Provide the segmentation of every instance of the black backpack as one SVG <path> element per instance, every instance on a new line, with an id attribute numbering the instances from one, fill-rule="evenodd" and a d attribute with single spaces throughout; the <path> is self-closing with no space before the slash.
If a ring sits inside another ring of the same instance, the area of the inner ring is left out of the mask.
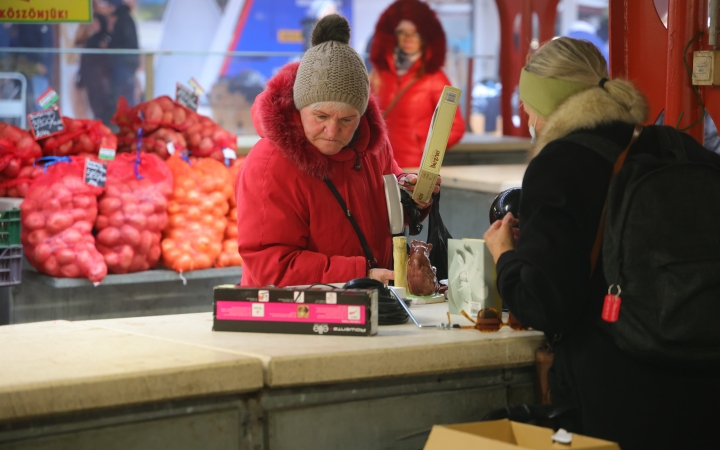
<path id="1" fill-rule="evenodd" d="M 623 351 L 645 361 L 666 366 L 718 366 L 720 360 L 720 168 L 688 161 L 679 131 L 667 126 L 649 126 L 643 131 L 656 134 L 660 143 L 659 155 L 630 153 L 624 164 L 611 181 L 607 197 L 604 236 L 602 247 L 604 276 L 615 295 L 619 285 L 621 301 L 617 322 L 599 320 L 600 326 L 608 332 Z M 611 141 L 595 135 L 573 134 L 560 139 L 579 144 L 595 151 L 614 164 L 623 150 Z"/>

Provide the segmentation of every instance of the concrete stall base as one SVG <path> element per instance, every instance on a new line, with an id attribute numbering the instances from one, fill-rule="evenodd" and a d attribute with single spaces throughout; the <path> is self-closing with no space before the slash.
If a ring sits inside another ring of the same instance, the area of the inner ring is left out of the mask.
<path id="1" fill-rule="evenodd" d="M 269 449 L 366 448 L 421 449 L 433 425 L 477 421 L 490 410 L 512 404 L 534 402 L 534 351 L 544 340 L 540 332 L 515 332 L 506 327 L 495 333 L 461 330 L 420 329 L 411 324 L 381 327 L 379 335 L 372 338 L 211 332 L 211 313 L 75 322 L 51 322 L 0 327 L 0 359 L 5 362 L 0 368 L 0 449 L 172 448 L 177 449 Z M 445 320 L 445 304 L 413 306 L 421 323 L 435 323 Z"/>

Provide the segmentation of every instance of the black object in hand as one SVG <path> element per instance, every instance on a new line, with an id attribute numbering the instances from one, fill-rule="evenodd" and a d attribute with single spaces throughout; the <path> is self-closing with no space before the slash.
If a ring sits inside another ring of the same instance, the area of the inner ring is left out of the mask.
<path id="1" fill-rule="evenodd" d="M 521 188 L 510 188 L 497 195 L 490 208 L 489 215 L 489 220 L 491 224 L 498 220 L 502 220 L 508 212 L 512 213 L 515 218 L 519 220 L 519 208 L 521 193 Z"/>

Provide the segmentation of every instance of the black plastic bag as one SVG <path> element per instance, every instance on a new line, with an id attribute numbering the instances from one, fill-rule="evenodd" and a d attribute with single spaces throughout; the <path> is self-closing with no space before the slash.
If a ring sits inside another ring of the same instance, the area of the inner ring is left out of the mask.
<path id="1" fill-rule="evenodd" d="M 435 267 L 438 280 L 448 279 L 448 242 L 452 237 L 443 222 L 440 213 L 440 193 L 431 195 L 433 200 L 429 217 L 428 243 L 433 245 L 429 257 L 431 265 Z"/>

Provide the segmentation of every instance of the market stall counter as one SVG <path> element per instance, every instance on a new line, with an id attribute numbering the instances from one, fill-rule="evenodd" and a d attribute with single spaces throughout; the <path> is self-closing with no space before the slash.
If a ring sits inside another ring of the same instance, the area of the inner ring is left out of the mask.
<path id="1" fill-rule="evenodd" d="M 421 448 L 433 424 L 478 421 L 489 411 L 510 404 L 534 402 L 534 354 L 544 337 L 535 331 L 514 331 L 506 327 L 495 333 L 481 333 L 475 330 L 420 329 L 411 324 L 380 327 L 377 337 L 361 337 L 221 332 L 212 332 L 213 314 L 206 313 L 62 323 L 88 335 L 87 346 L 95 349 L 90 333 L 122 336 L 129 342 L 147 342 L 149 347 L 163 347 L 164 359 L 143 364 L 158 365 L 167 361 L 166 375 L 184 371 L 183 362 L 189 355 L 218 353 L 216 365 L 251 359 L 261 368 L 263 387 L 254 392 L 240 393 L 237 374 L 216 386 L 216 392 L 209 392 L 205 382 L 199 384 L 207 391 L 188 392 L 179 388 L 175 399 L 147 397 L 144 403 L 132 406 L 122 400 L 123 385 L 112 388 L 119 400 L 115 405 L 86 402 L 81 384 L 74 393 L 74 411 L 50 417 L 27 413 L 15 393 L 36 390 L 34 377 L 23 382 L 23 339 L 15 337 L 3 351 L 9 364 L 0 370 L 5 373 L 0 379 L 9 380 L 0 390 L 15 401 L 0 422 L 0 448 L 56 448 L 60 444 L 78 448 L 96 448 L 114 438 L 114 447 L 150 448 L 172 438 L 176 426 L 187 426 L 194 414 L 203 414 L 223 432 L 207 432 L 202 443 L 190 438 L 172 448 L 293 449 L 339 448 L 354 449 L 379 448 Z M 59 351 L 60 342 L 45 349 L 39 347 L 32 357 L 35 371 L 44 372 L 48 383 L 57 386 L 66 381 L 59 375 L 73 371 L 74 360 L 66 355 L 82 349 Z M 413 305 L 414 314 L 424 325 L 446 321 L 447 304 Z M 131 423 L 157 436 L 157 440 L 144 442 L 116 432 Z M 31 324 L 6 327 L 26 335 L 46 335 L 53 324 Z M 132 353 L 121 359 L 129 363 L 106 368 L 127 374 L 132 360 L 148 349 L 124 347 L 115 351 Z M 153 384 L 143 384 L 148 378 L 138 373 L 143 391 L 154 391 Z M 230 445 L 224 435 L 238 431 L 238 439 Z M 85 403 L 91 408 L 102 408 L 89 415 Z M 161 386 L 161 392 L 172 389 L 172 384 Z M 218 416 L 232 411 L 233 416 Z M 60 370 L 46 370 L 57 365 Z M 107 380 L 117 376 L 109 373 Z"/>

